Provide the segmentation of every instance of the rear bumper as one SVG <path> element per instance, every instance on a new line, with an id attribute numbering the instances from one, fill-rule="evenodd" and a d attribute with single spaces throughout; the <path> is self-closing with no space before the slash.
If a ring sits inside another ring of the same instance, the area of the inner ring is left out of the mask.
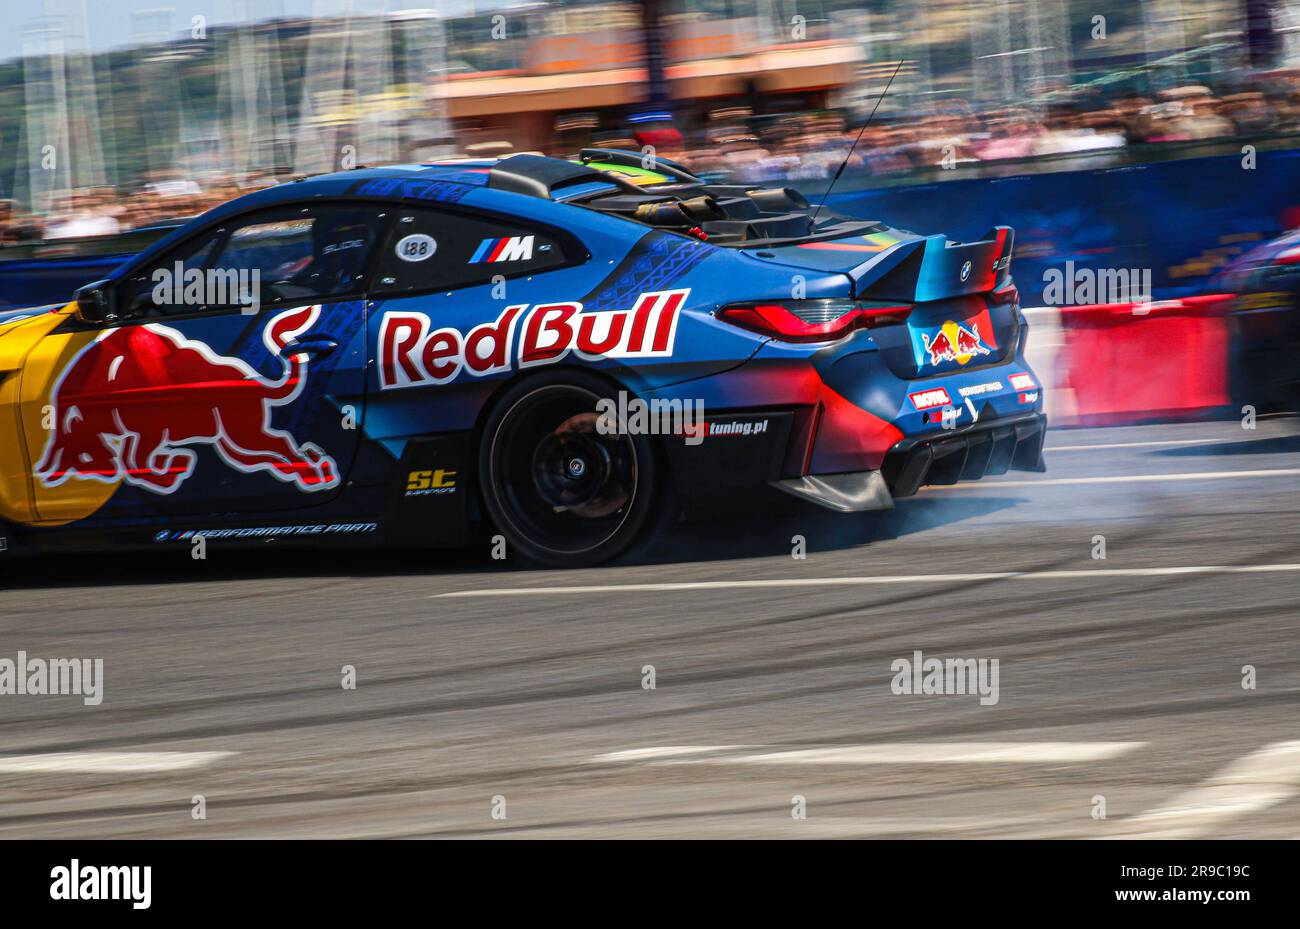
<path id="1" fill-rule="evenodd" d="M 891 493 L 880 471 L 863 471 L 837 474 L 807 475 L 795 478 L 788 478 L 773 482 L 773 486 L 796 497 L 838 512 L 858 512 L 889 509 L 893 506 Z"/>
<path id="2" fill-rule="evenodd" d="M 1042 452 L 1046 429 L 1046 416 L 1041 413 L 1028 413 L 932 435 L 908 438 L 896 443 L 885 456 L 880 470 L 894 498 L 912 496 L 921 486 L 951 484 L 1005 473 L 1009 470 L 1045 471 Z"/>
<path id="3" fill-rule="evenodd" d="M 789 494 L 838 512 L 856 512 L 891 509 L 894 498 L 914 495 L 919 487 L 929 484 L 950 484 L 1014 470 L 1045 471 L 1042 454 L 1047 418 L 1041 413 L 1031 413 L 934 435 L 910 438 L 896 443 L 886 455 L 881 470 L 802 476 L 772 482 L 773 486 Z"/>

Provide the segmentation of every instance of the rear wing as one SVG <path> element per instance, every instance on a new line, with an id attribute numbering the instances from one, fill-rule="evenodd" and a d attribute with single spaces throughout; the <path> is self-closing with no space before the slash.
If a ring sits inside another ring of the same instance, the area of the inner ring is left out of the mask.
<path id="1" fill-rule="evenodd" d="M 855 296 L 911 302 L 925 302 L 998 290 L 1010 283 L 1010 265 L 1015 233 L 1011 227 L 997 226 L 990 230 L 981 241 L 966 243 L 950 241 L 945 235 L 933 235 L 901 242 L 847 272 L 854 282 Z"/>

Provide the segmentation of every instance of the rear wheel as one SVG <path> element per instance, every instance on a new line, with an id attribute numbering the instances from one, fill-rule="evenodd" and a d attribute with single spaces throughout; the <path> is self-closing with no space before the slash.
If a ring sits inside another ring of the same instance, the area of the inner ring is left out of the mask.
<path id="1" fill-rule="evenodd" d="M 616 397 L 616 389 L 598 377 L 577 370 L 544 374 L 517 384 L 502 397 L 484 427 L 479 452 L 479 477 L 485 506 L 493 522 L 512 547 L 534 561 L 548 566 L 569 567 L 597 564 L 620 555 L 639 538 L 653 514 L 658 473 L 654 446 L 644 435 L 601 434 L 597 428 L 599 400 Z"/>

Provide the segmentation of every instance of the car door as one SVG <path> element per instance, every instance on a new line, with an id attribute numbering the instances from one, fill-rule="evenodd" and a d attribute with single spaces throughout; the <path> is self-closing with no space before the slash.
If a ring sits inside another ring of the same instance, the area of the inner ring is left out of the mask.
<path id="1" fill-rule="evenodd" d="M 243 215 L 206 230 L 118 283 L 113 294 L 119 320 L 96 331 L 60 333 L 46 339 L 26 367 L 24 404 L 47 410 L 45 429 L 27 431 L 40 520 L 61 522 L 89 517 L 138 519 L 186 513 L 245 519 L 261 513 L 317 506 L 336 497 L 345 483 L 363 425 L 366 371 L 365 286 L 369 260 L 386 231 L 387 212 L 373 202 L 280 207 Z"/>
<path id="2" fill-rule="evenodd" d="M 484 397 L 518 366 L 514 363 L 516 324 L 526 306 L 556 299 L 578 299 L 603 273 L 594 270 L 588 279 L 557 284 L 556 277 L 587 261 L 589 254 L 572 234 L 524 219 L 405 203 L 395 214 L 387 240 L 377 255 L 368 328 L 375 363 L 369 386 L 372 437 L 398 447 L 406 437 L 472 428 Z"/>

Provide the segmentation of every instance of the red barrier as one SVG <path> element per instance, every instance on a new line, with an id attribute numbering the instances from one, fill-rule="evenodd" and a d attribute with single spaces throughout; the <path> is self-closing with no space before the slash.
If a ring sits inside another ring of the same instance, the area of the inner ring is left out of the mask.
<path id="1" fill-rule="evenodd" d="M 1229 330 L 1225 314 L 1232 304 L 1233 295 L 1207 295 L 1143 304 L 1110 304 L 1062 307 L 1061 318 L 1065 341 L 1066 383 L 1074 391 L 1078 420 L 1081 425 L 1109 425 L 1147 420 L 1191 418 L 1228 405 Z"/>

